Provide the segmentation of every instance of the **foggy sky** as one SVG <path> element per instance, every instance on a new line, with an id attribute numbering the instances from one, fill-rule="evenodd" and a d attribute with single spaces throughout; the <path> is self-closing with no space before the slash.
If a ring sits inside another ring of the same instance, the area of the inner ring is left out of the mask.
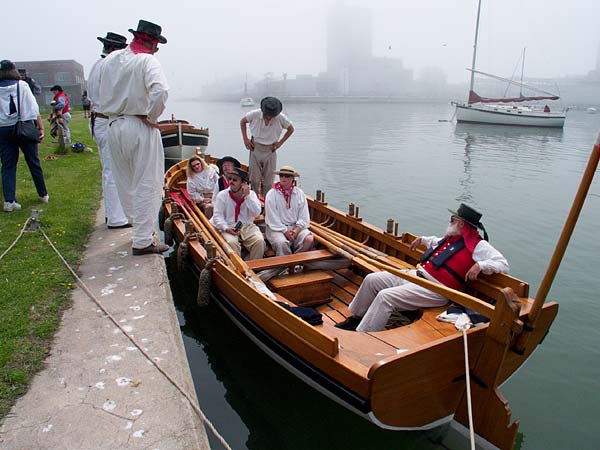
<path id="1" fill-rule="evenodd" d="M 13 5 L 3 19 L 3 38 L 0 45 L 0 59 L 29 60 L 73 59 L 83 64 L 86 77 L 92 64 L 99 56 L 102 45 L 96 38 L 112 31 L 131 38 L 128 28 L 135 29 L 140 18 L 160 24 L 168 41 L 156 55 L 163 65 L 174 97 L 197 96 L 203 84 L 221 78 L 247 74 L 250 80 L 259 78 L 269 71 L 276 75 L 317 74 L 326 68 L 326 24 L 329 10 L 339 4 L 339 0 L 305 0 L 301 1 L 259 0 L 244 2 L 237 0 L 187 1 L 118 1 L 80 2 L 61 0 L 51 2 L 31 1 Z M 600 36 L 597 20 L 600 16 L 600 3 L 596 0 L 483 0 L 477 68 L 502 76 L 512 76 L 523 48 L 527 46 L 526 77 L 560 77 L 568 75 L 585 75 L 596 66 Z M 421 70 L 437 66 L 443 69 L 450 83 L 467 82 L 469 75 L 465 68 L 470 67 L 474 34 L 477 0 L 349 0 L 343 3 L 370 8 L 372 12 L 374 56 L 399 58 L 418 77 Z M 352 34 L 352 24 L 348 24 L 348 32 Z"/>

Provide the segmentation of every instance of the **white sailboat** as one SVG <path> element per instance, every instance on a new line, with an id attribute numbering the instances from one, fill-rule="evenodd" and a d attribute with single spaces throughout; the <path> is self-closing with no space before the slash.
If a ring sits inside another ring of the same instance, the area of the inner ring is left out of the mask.
<path id="1" fill-rule="evenodd" d="M 481 5 L 481 0 L 479 0 L 472 60 L 469 96 L 466 103 L 455 103 L 457 122 L 468 123 L 477 123 L 501 125 L 512 125 L 563 128 L 566 117 L 566 110 L 561 108 L 551 108 L 547 104 L 543 106 L 522 104 L 522 102 L 559 100 L 559 96 L 546 91 L 523 84 L 522 80 L 518 82 L 479 71 L 475 69 Z M 474 90 L 475 74 L 479 74 L 520 86 L 521 90 L 518 97 L 508 98 L 488 98 L 479 96 Z M 523 87 L 541 94 L 537 96 L 523 96 L 522 91 Z M 524 68 L 524 53 L 523 58 L 522 77 Z"/>
<path id="2" fill-rule="evenodd" d="M 251 107 L 255 106 L 255 103 L 252 97 L 248 96 L 247 87 L 247 76 L 246 74 L 246 79 L 244 85 L 244 96 L 240 101 L 240 106 L 243 107 Z"/>

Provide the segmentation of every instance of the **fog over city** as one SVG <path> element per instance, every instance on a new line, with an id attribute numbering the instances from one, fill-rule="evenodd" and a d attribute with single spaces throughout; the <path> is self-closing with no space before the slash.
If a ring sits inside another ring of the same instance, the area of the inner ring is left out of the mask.
<path id="1" fill-rule="evenodd" d="M 327 35 L 328 17 L 347 6 L 362 7 L 371 22 L 371 52 L 374 57 L 399 59 L 415 79 L 433 68 L 442 69 L 449 84 L 467 83 L 470 74 L 464 69 L 470 67 L 477 7 L 477 0 L 425 0 L 421 1 L 365 0 L 306 0 L 298 2 L 259 0 L 244 2 L 237 0 L 159 2 L 155 0 L 140 2 L 119 1 L 83 2 L 56 0 L 50 3 L 33 0 L 24 7 L 13 5 L 4 19 L 0 57 L 19 61 L 65 59 L 73 59 L 84 65 L 85 76 L 101 52 L 101 43 L 95 38 L 111 31 L 130 37 L 129 28 L 135 29 L 140 18 L 160 24 L 169 43 L 161 46 L 157 56 L 165 68 L 173 98 L 199 96 L 205 85 L 224 79 L 244 79 L 246 73 L 250 84 L 271 73 L 278 78 L 285 72 L 290 79 L 299 74 L 317 75 L 327 69 Z M 529 77 L 558 78 L 573 75 L 585 75 L 597 68 L 600 40 L 600 2 L 593 0 L 560 1 L 556 0 L 483 0 L 482 5 L 478 69 L 509 77 L 516 71 L 523 48 L 527 47 L 526 72 Z M 346 31 L 349 38 L 360 30 L 348 22 Z"/>

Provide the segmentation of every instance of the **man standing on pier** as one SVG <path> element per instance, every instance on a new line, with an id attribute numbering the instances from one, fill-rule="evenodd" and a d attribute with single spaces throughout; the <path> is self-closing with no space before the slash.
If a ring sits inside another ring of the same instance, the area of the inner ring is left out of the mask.
<path id="1" fill-rule="evenodd" d="M 167 42 L 159 25 L 141 19 L 136 30 L 129 30 L 135 37 L 125 49 L 113 52 L 106 57 L 101 70 L 99 95 L 100 113 L 109 116 L 108 140 L 119 198 L 126 214 L 132 220 L 133 228 L 132 255 L 140 255 L 166 252 L 170 247 L 155 240 L 155 233 L 161 201 L 164 169 L 164 151 L 159 130 L 156 123 L 165 108 L 169 89 L 162 67 L 154 55 L 158 50 L 158 44 Z"/>
<path id="2" fill-rule="evenodd" d="M 105 212 L 108 229 L 115 229 L 131 227 L 120 202 L 113 174 L 113 167 L 108 140 L 108 116 L 99 112 L 99 99 L 100 75 L 105 57 L 114 51 L 124 49 L 127 45 L 127 37 L 109 31 L 104 38 L 100 37 L 96 38 L 103 43 L 103 50 L 100 59 L 95 62 L 90 71 L 88 82 L 88 98 L 92 101 L 91 110 L 90 131 L 97 145 L 102 167 L 102 184 Z"/>
<path id="3" fill-rule="evenodd" d="M 294 132 L 294 126 L 282 112 L 282 104 L 280 100 L 274 97 L 266 97 L 261 100 L 260 109 L 256 109 L 247 113 L 240 121 L 241 131 L 245 146 L 250 152 L 249 164 L 250 180 L 252 188 L 257 195 L 265 195 L 272 188 L 277 161 L 276 152 Z M 250 129 L 252 137 L 248 139 L 247 124 Z M 282 138 L 282 132 L 285 128 L 285 133 Z"/>

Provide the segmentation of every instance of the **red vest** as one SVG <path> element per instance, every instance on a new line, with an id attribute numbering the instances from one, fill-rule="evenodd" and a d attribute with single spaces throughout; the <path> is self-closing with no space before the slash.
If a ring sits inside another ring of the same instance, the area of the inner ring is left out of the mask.
<path id="1" fill-rule="evenodd" d="M 57 92 L 54 97 L 53 100 L 58 101 L 58 98 L 62 96 L 63 97 L 64 97 L 65 102 L 65 106 L 62 111 L 62 114 L 68 113 L 69 111 L 69 102 L 68 98 L 64 92 Z"/>
<path id="2" fill-rule="evenodd" d="M 475 262 L 472 258 L 472 252 L 465 246 L 452 253 L 450 257 L 441 265 L 437 269 L 431 261 L 431 260 L 462 239 L 460 235 L 446 238 L 442 245 L 438 246 L 421 265 L 426 272 L 445 286 L 458 290 L 464 290 L 464 280 L 467 272 Z M 459 277 L 462 281 L 458 281 Z"/>

